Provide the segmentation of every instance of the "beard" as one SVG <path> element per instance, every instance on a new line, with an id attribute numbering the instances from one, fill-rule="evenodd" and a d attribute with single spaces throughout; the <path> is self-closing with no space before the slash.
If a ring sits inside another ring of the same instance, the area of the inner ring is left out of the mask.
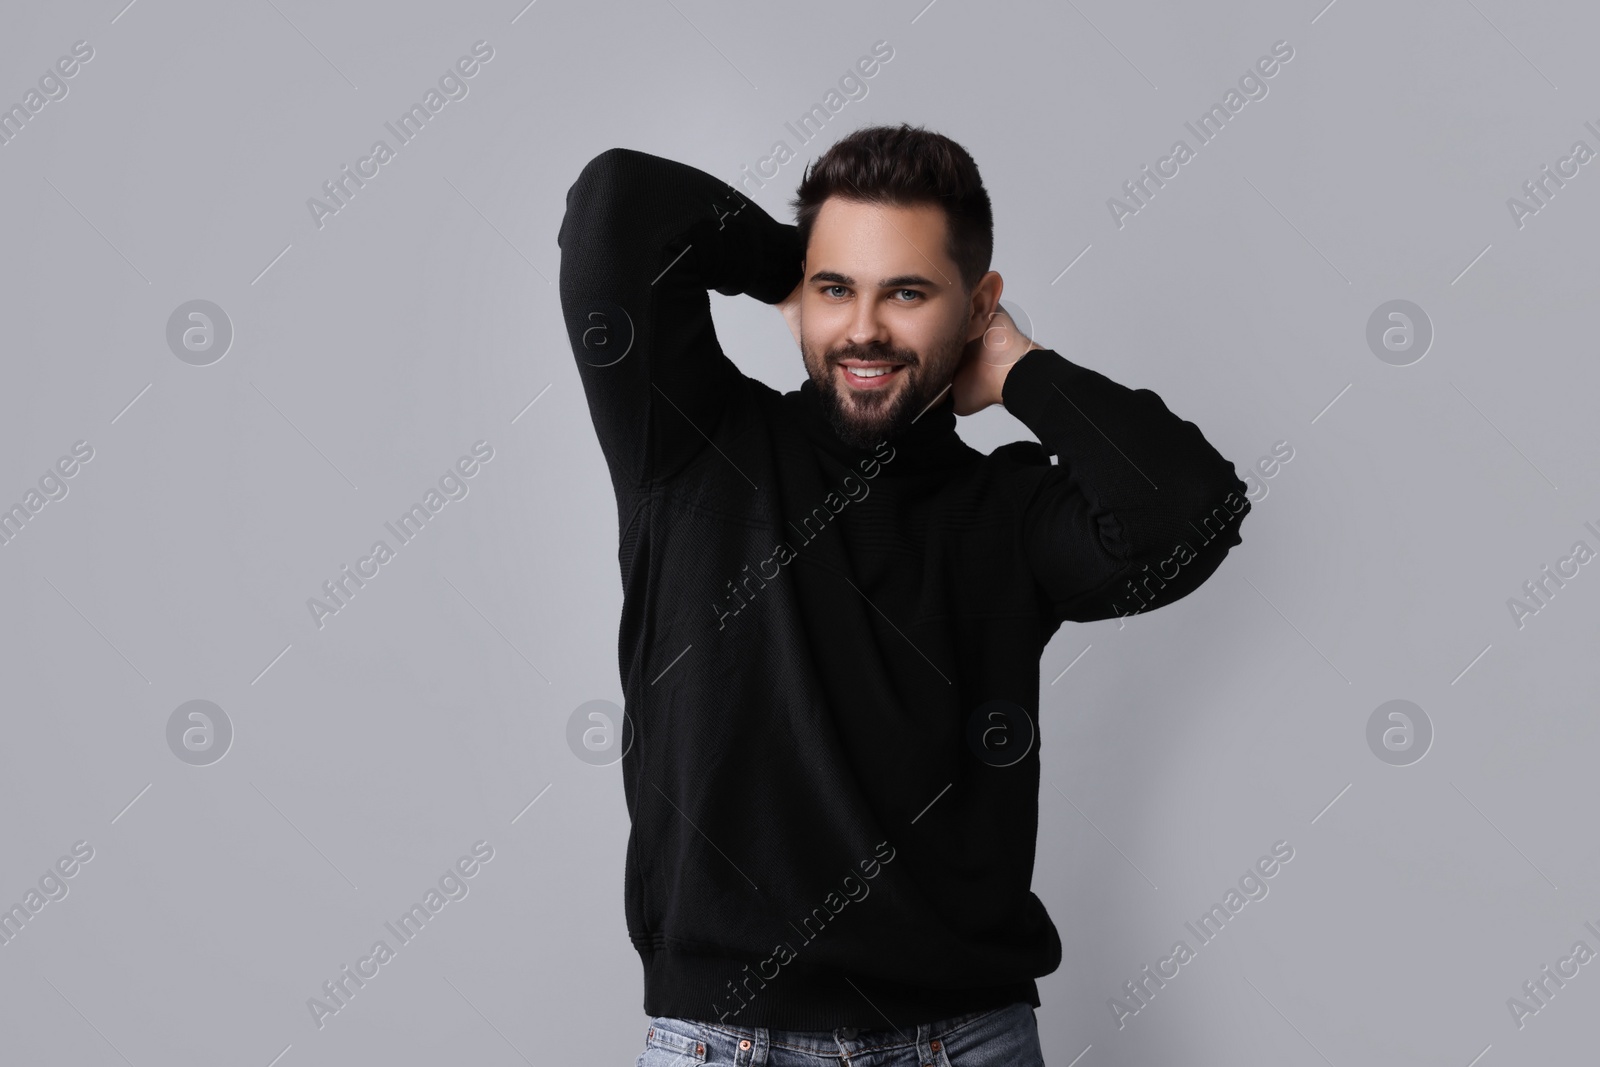
<path id="1" fill-rule="evenodd" d="M 965 347 L 965 339 L 957 331 L 925 356 L 908 348 L 846 344 L 823 356 L 802 341 L 803 358 L 829 425 L 837 437 L 852 448 L 866 450 L 902 434 L 950 384 Z M 885 389 L 860 392 L 839 381 L 838 361 L 848 359 L 902 363 L 904 369 L 894 372 L 904 380 Z"/>

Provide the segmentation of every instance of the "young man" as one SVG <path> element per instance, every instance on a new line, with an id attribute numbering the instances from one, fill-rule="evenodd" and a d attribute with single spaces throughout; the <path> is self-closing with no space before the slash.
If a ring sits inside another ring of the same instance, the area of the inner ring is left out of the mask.
<path id="1" fill-rule="evenodd" d="M 618 660 L 633 739 L 621 760 L 630 827 L 624 902 L 629 935 L 644 964 L 648 1044 L 640 1063 L 820 1064 L 873 1049 L 875 1064 L 1040 1064 L 1036 981 L 1061 963 L 1059 934 L 1030 886 L 1038 821 L 1040 653 L 1060 625 L 1138 613 L 1187 596 L 1218 568 L 1250 506 L 1233 466 L 1152 391 L 1129 389 L 1022 336 L 998 304 L 1003 279 L 991 269 L 991 204 L 970 154 L 945 136 L 904 125 L 858 129 L 809 166 L 794 202 L 798 225 L 782 225 L 728 184 L 679 162 L 618 148 L 590 160 L 570 190 L 560 234 L 562 306 L 586 398 L 617 499 L 623 591 Z M 718 346 L 707 291 L 711 289 L 780 306 L 801 348 L 808 380 L 783 394 L 741 373 Z M 956 418 L 1000 403 L 1038 437 L 979 454 L 956 435 Z"/>

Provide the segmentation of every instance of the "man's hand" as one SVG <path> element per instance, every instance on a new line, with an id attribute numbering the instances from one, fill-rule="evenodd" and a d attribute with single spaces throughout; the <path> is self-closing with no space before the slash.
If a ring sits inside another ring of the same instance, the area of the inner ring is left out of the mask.
<path id="1" fill-rule="evenodd" d="M 969 415 L 994 404 L 1002 403 L 1002 387 L 1010 368 L 1029 351 L 1042 347 L 1022 334 L 1009 314 L 998 303 L 988 326 L 983 334 L 967 344 L 962 360 L 953 379 L 952 386 L 956 415 Z"/>
<path id="2" fill-rule="evenodd" d="M 796 342 L 797 347 L 801 347 L 800 318 L 800 301 L 804 286 L 804 277 L 788 295 L 776 305 L 784 317 Z"/>

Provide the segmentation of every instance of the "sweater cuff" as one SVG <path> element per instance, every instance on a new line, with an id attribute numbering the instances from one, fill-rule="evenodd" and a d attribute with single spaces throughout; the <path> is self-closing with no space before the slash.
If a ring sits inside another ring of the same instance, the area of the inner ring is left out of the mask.
<path id="1" fill-rule="evenodd" d="M 802 278 L 801 263 L 804 253 L 799 241 L 798 227 L 792 224 L 776 223 L 772 228 L 769 241 L 764 241 L 758 248 L 755 274 L 745 289 L 745 293 L 766 304 L 775 305 L 788 296 Z"/>
<path id="2" fill-rule="evenodd" d="M 1002 386 L 1002 405 L 1042 441 L 1048 422 L 1046 414 L 1051 404 L 1063 402 L 1063 393 L 1070 397 L 1073 384 L 1080 378 L 1093 372 L 1070 361 L 1053 350 L 1042 347 L 1031 350 L 1015 363 L 1007 374 Z"/>

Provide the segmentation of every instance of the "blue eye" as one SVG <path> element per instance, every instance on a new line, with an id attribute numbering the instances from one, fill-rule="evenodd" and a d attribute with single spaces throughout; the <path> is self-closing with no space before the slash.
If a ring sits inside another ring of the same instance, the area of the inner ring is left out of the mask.
<path id="1" fill-rule="evenodd" d="M 903 294 L 908 292 L 915 298 L 920 298 L 923 294 L 919 291 L 911 289 L 901 289 L 896 292 Z M 904 302 L 916 302 L 913 300 L 911 301 L 901 301 Z"/>

